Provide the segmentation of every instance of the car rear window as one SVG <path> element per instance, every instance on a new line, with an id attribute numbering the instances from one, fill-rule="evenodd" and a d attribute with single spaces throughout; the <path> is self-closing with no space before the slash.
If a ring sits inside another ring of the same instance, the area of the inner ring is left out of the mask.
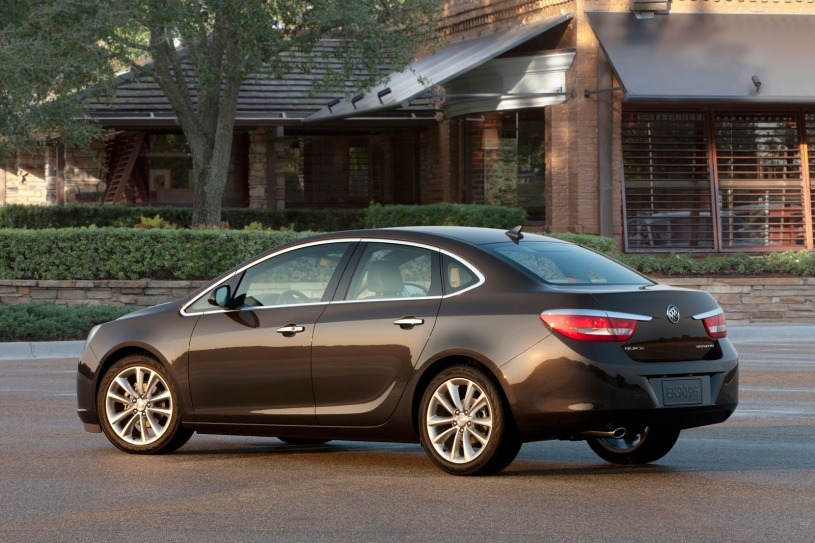
<path id="1" fill-rule="evenodd" d="M 653 283 L 637 273 L 608 258 L 589 250 L 571 244 L 540 242 L 522 242 L 518 244 L 508 243 L 486 245 L 486 249 L 515 266 L 532 274 L 548 284 L 561 285 L 649 285 Z"/>

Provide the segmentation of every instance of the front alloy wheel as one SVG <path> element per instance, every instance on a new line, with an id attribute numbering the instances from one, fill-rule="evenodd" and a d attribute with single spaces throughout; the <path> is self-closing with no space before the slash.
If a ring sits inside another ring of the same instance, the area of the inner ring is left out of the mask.
<path id="1" fill-rule="evenodd" d="M 103 431 L 111 442 L 118 448 L 127 452 L 145 454 L 172 451 L 184 444 L 193 433 L 181 427 L 177 396 L 162 366 L 154 359 L 146 355 L 131 355 L 116 363 L 104 377 L 98 393 L 97 405 Z"/>
<path id="2" fill-rule="evenodd" d="M 680 430 L 673 428 L 646 426 L 641 428 L 629 429 L 621 439 L 609 438 L 591 438 L 587 440 L 590 447 L 596 454 L 606 461 L 617 464 L 644 464 L 656 461 L 663 457 L 672 449 L 678 438 Z"/>
<path id="3" fill-rule="evenodd" d="M 422 443 L 431 460 L 443 470 L 456 475 L 469 475 L 495 473 L 506 467 L 516 456 L 521 444 L 508 417 L 503 402 L 491 380 L 482 371 L 466 366 L 455 366 L 441 372 L 429 385 L 422 400 L 420 410 L 420 427 Z"/>

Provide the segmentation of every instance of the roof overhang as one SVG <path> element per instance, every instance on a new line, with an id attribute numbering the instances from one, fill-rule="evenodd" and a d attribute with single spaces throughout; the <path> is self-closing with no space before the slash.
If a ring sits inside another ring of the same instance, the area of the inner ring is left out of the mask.
<path id="1" fill-rule="evenodd" d="M 588 12 L 587 17 L 592 28 L 624 88 L 629 100 L 663 101 L 667 100 L 749 102 L 815 102 L 815 72 L 812 68 L 812 35 L 815 28 L 815 15 L 678 13 L 657 14 L 652 18 L 638 18 L 631 12 Z"/>
<path id="2" fill-rule="evenodd" d="M 403 71 L 389 75 L 387 81 L 366 92 L 351 98 L 341 99 L 307 117 L 304 122 L 317 122 L 363 115 L 369 115 L 378 111 L 398 108 L 421 95 L 428 90 L 442 85 L 482 65 L 558 25 L 572 19 L 572 13 L 565 13 L 473 39 L 454 43 L 432 54 L 415 61 Z"/>
<path id="3" fill-rule="evenodd" d="M 575 51 L 562 51 L 531 56 L 515 57 L 493 59 L 445 84 L 445 99 L 443 110 L 448 118 L 477 112 L 500 111 L 539 107 L 564 102 L 569 95 L 565 90 L 566 82 L 566 72 L 570 67 L 575 55 Z"/>

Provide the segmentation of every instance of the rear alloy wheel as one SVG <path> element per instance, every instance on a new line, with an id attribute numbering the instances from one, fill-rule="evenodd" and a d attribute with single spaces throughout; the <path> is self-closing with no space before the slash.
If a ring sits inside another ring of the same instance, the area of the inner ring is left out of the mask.
<path id="1" fill-rule="evenodd" d="M 609 438 L 591 438 L 587 440 L 590 447 L 596 454 L 606 461 L 617 464 L 645 464 L 656 461 L 663 457 L 672 449 L 680 434 L 680 429 L 660 427 L 646 426 L 640 429 L 629 429 L 621 439 Z"/>
<path id="2" fill-rule="evenodd" d="M 429 383 L 422 400 L 419 413 L 421 441 L 431 460 L 444 471 L 457 475 L 475 475 L 497 473 L 510 464 L 519 451 L 521 444 L 503 401 L 490 379 L 480 370 L 467 366 L 454 366 L 443 371 Z"/>
<path id="3" fill-rule="evenodd" d="M 125 357 L 110 368 L 102 380 L 97 399 L 97 407 L 102 428 L 105 434 L 114 445 L 123 451 L 136 454 L 148 454 L 172 452 L 188 441 L 193 432 L 182 427 L 180 419 L 178 397 L 164 368 L 151 355 L 137 354 Z"/>

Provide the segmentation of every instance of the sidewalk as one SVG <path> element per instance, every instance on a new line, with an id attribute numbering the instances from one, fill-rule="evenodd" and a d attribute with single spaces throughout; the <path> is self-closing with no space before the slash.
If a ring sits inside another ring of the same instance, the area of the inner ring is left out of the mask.
<path id="1" fill-rule="evenodd" d="M 757 323 L 746 325 L 728 325 L 728 337 L 735 345 L 751 343 L 782 343 L 786 341 L 797 342 L 812 342 L 815 346 L 815 325 L 774 323 Z M 0 343 L 0 360 L 49 359 L 72 358 L 78 358 L 84 347 L 84 341 L 66 341 L 64 342 L 24 342 Z"/>

